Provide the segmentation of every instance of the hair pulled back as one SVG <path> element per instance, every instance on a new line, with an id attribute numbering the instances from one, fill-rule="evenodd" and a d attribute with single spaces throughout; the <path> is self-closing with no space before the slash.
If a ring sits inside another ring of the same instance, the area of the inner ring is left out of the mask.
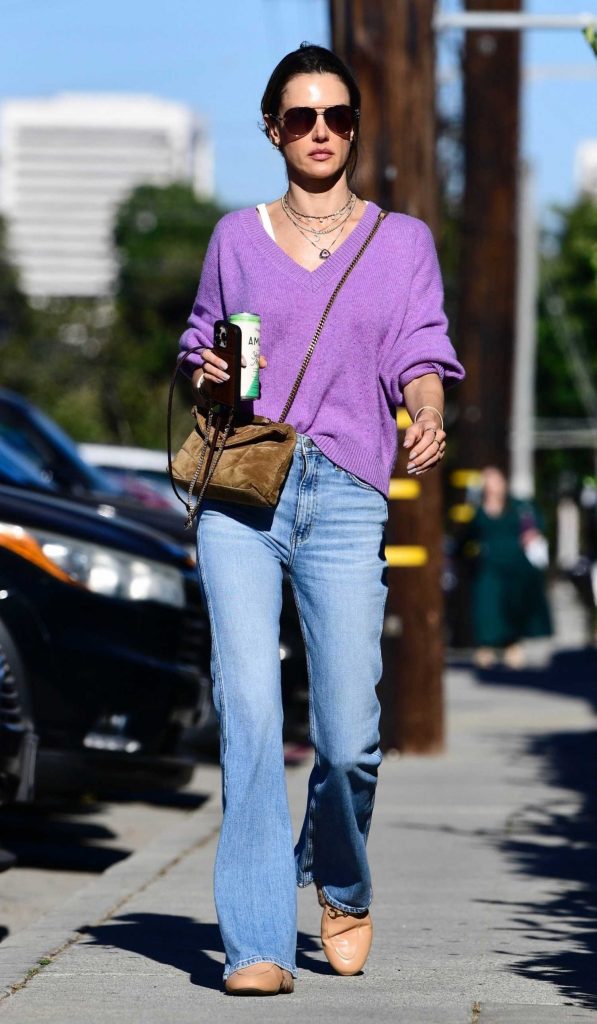
<path id="1" fill-rule="evenodd" d="M 348 88 L 350 105 L 354 111 L 360 111 L 361 95 L 356 80 L 347 66 L 337 55 L 327 48 L 303 42 L 299 48 L 287 54 L 274 69 L 267 84 L 261 100 L 261 110 L 264 120 L 266 115 L 278 116 L 280 110 L 283 92 L 290 79 L 302 74 L 323 73 L 335 74 Z M 359 117 L 355 120 L 354 135 L 346 168 L 348 180 L 354 173 L 358 157 Z M 265 134 L 270 138 L 270 130 L 265 120 Z"/>

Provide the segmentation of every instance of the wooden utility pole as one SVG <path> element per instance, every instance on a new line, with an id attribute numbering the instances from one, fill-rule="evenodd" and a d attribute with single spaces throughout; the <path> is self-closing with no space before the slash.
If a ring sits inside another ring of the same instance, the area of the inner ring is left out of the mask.
<path id="1" fill-rule="evenodd" d="M 467 378 L 460 388 L 460 419 L 458 431 L 458 450 L 463 468 L 477 470 L 490 462 L 508 470 L 510 399 L 514 352 L 517 243 L 517 192 L 519 137 L 520 33 L 516 31 L 469 30 L 466 34 L 464 56 L 464 125 L 465 185 L 462 225 L 461 281 L 458 326 L 458 354 L 467 369 Z M 467 11 L 498 11 L 521 12 L 521 0 L 466 0 Z"/>
<path id="2" fill-rule="evenodd" d="M 357 187 L 361 194 L 386 208 L 420 217 L 437 233 L 439 214 L 435 159 L 435 51 L 432 24 L 434 0 L 331 0 L 333 48 L 353 69 L 362 91 L 360 151 Z M 441 567 L 442 527 L 441 479 L 437 471 L 415 481 L 405 478 L 406 459 L 401 452 L 392 482 L 386 553 L 389 564 L 389 593 L 384 634 L 384 674 L 380 689 L 382 708 L 382 746 L 406 752 L 435 753 L 443 746 L 442 667 L 443 663 Z"/>

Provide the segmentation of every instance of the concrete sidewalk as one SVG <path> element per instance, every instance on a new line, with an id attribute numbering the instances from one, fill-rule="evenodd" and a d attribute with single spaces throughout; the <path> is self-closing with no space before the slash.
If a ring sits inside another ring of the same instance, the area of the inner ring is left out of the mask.
<path id="1" fill-rule="evenodd" d="M 15 1024 L 116 1024 L 192 1024 L 234 1020 L 283 1022 L 297 1019 L 448 1024 L 560 1024 L 593 1020 L 597 1002 L 595 896 L 597 876 L 595 805 L 591 790 L 595 776 L 595 717 L 589 700 L 595 652 L 559 654 L 553 672 L 475 674 L 453 666 L 447 673 L 449 745 L 444 758 L 387 758 L 383 763 L 369 848 L 375 885 L 373 951 L 363 974 L 350 979 L 333 975 L 319 949 L 319 911 L 313 886 L 299 892 L 299 977 L 294 995 L 272 999 L 232 999 L 221 992 L 223 955 L 212 902 L 211 877 L 219 817 L 217 771 L 207 770 L 206 783 L 214 792 L 211 803 L 190 815 L 183 825 L 111 869 L 58 910 L 0 945 L 0 972 L 6 997 L 0 1001 L 0 1018 Z M 297 828 L 303 812 L 309 764 L 288 770 L 289 793 Z"/>

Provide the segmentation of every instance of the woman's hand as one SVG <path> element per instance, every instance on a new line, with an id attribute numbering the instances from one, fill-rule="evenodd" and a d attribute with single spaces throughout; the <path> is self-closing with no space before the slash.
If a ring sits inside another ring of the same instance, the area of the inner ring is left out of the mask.
<path id="1" fill-rule="evenodd" d="M 192 383 L 195 388 L 200 391 L 202 397 L 211 398 L 217 396 L 217 385 L 229 379 L 227 371 L 227 363 L 210 348 L 204 348 L 199 351 L 205 364 L 192 374 Z M 259 363 L 260 370 L 268 366 L 264 356 L 260 356 Z M 242 365 L 246 365 L 245 357 L 242 357 Z"/>
<path id="2" fill-rule="evenodd" d="M 438 373 L 430 372 L 412 380 L 403 389 L 405 405 L 413 421 L 411 425 L 406 431 L 403 444 L 405 448 L 410 449 L 407 471 L 410 475 L 419 475 L 426 472 L 443 459 L 446 446 L 446 434 L 443 428 L 443 401 L 444 397 L 443 386 Z"/>
<path id="3" fill-rule="evenodd" d="M 439 463 L 443 459 L 446 446 L 446 433 L 441 427 L 438 417 L 432 412 L 425 411 L 405 432 L 404 447 L 410 450 L 407 471 L 408 475 L 421 475 Z"/>

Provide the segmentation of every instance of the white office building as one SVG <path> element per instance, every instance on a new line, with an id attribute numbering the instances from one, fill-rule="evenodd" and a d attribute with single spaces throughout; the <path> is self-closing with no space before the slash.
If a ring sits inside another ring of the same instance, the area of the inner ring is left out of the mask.
<path id="1" fill-rule="evenodd" d="M 0 210 L 8 221 L 10 252 L 19 270 L 22 287 L 31 297 L 78 296 L 100 297 L 111 294 L 116 268 L 112 242 L 112 230 L 115 208 L 135 186 L 145 183 L 163 185 L 177 181 L 191 182 L 198 197 L 213 196 L 212 150 L 205 126 L 193 111 L 180 104 L 142 95 L 100 94 L 63 94 L 47 99 L 6 100 L 0 108 Z"/>
<path id="2" fill-rule="evenodd" d="M 582 142 L 577 148 L 575 165 L 576 175 L 576 179 L 579 191 L 583 195 L 591 197 L 597 200 L 597 139 L 593 139 Z"/>

